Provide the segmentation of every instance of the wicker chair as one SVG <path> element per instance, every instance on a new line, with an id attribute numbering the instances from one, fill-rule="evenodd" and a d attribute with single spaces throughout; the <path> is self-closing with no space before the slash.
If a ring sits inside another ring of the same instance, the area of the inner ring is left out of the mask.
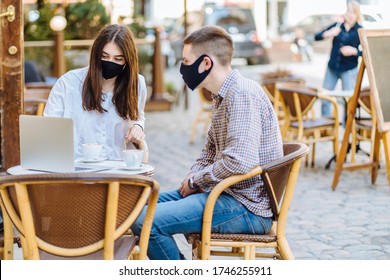
<path id="1" fill-rule="evenodd" d="M 291 76 L 287 77 L 279 78 L 265 80 L 262 82 L 262 86 L 265 92 L 269 98 L 273 106 L 278 118 L 279 123 L 281 128 L 284 126 L 286 114 L 286 109 L 283 102 L 282 101 L 279 93 L 280 92 L 275 90 L 275 86 L 277 82 L 282 82 L 295 83 L 303 85 L 305 84 L 305 80 Z"/>
<path id="2" fill-rule="evenodd" d="M 20 249 L 21 245 L 21 242 L 19 237 L 19 233 L 17 232 L 13 226 L 10 226 L 3 229 L 0 234 L 0 260 L 9 260 L 13 259 L 14 255 L 14 244 L 17 244 Z M 7 213 L 4 208 L 2 203 L 0 201 L 2 212 L 3 224 L 8 224 L 9 226 L 11 222 Z"/>
<path id="3" fill-rule="evenodd" d="M 211 92 L 203 88 L 199 88 L 198 90 L 200 101 L 200 108 L 193 124 L 191 136 L 190 141 L 191 144 L 194 143 L 199 123 L 204 123 L 203 134 L 205 134 L 210 125 L 211 121 L 212 113 L 212 101 Z"/>
<path id="4" fill-rule="evenodd" d="M 148 177 L 92 173 L 71 173 L 53 174 L 6 176 L 0 178 L 0 191 L 2 202 L 12 222 L 20 233 L 24 259 L 131 259 L 138 237 L 125 234 L 139 215 L 147 202 L 148 204 L 147 213 L 138 245 L 137 258 L 145 259 L 154 212 L 157 201 L 159 186 L 157 182 Z M 10 228 L 10 224 L 4 226 Z"/>
<path id="5" fill-rule="evenodd" d="M 53 85 L 45 82 L 33 82 L 25 84 L 24 103 L 24 112 L 25 114 L 42 116 L 48 98 Z"/>
<path id="6" fill-rule="evenodd" d="M 207 199 L 204 212 L 202 230 L 202 234 L 191 234 L 187 236 L 187 241 L 192 244 L 193 252 L 193 259 L 209 259 L 210 255 L 217 256 L 239 256 L 245 259 L 267 258 L 294 259 L 293 255 L 288 245 L 284 230 L 290 205 L 292 198 L 301 163 L 301 158 L 305 156 L 308 152 L 308 147 L 300 143 L 287 143 L 283 145 L 284 153 L 284 157 L 266 165 L 257 167 L 247 174 L 233 176 L 225 179 L 214 188 Z M 236 183 L 258 175 L 261 175 L 269 197 L 270 199 L 274 222 L 270 233 L 262 235 L 256 234 L 233 234 L 211 233 L 212 216 L 215 203 L 218 197 L 223 191 Z M 274 248 L 273 252 L 259 252 L 255 250 L 261 248 Z M 232 250 L 227 251 L 220 247 L 227 247 Z"/>
<path id="7" fill-rule="evenodd" d="M 359 96 L 358 103 L 359 107 L 369 114 L 369 117 L 365 117 L 361 116 L 360 112 L 355 118 L 352 125 L 352 132 L 351 155 L 351 161 L 352 163 L 356 162 L 355 155 L 359 151 L 360 147 L 360 142 L 364 141 L 368 141 L 373 143 L 373 139 L 375 135 L 376 126 L 375 115 L 376 114 L 372 114 L 370 88 L 365 88 L 360 91 Z M 372 161 L 373 152 L 372 154 L 373 145 L 371 145 L 371 150 L 369 154 L 370 156 L 370 160 Z"/>
<path id="8" fill-rule="evenodd" d="M 339 138 L 339 121 L 338 106 L 335 98 L 320 94 L 319 89 L 311 88 L 301 84 L 284 82 L 280 83 L 276 83 L 276 89 L 279 93 L 282 99 L 286 109 L 286 115 L 284 128 L 282 130 L 282 137 L 285 142 L 295 141 L 304 143 L 312 146 L 312 155 L 311 166 L 314 166 L 315 160 L 315 147 L 316 143 L 328 141 L 332 141 L 333 144 L 334 154 L 338 154 Z M 333 106 L 333 118 L 323 117 L 316 117 L 313 109 L 316 101 L 321 99 L 330 101 Z M 306 167 L 308 164 L 308 160 L 306 160 Z"/>

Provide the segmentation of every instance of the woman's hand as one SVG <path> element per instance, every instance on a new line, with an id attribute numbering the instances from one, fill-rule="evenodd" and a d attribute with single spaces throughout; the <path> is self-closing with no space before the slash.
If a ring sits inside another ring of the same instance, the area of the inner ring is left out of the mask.
<path id="1" fill-rule="evenodd" d="M 323 33 L 323 37 L 326 38 L 334 37 L 338 36 L 341 31 L 341 28 L 339 27 L 334 27 L 328 30 Z"/>
<path id="2" fill-rule="evenodd" d="M 340 48 L 340 51 L 343 56 L 356 56 L 358 54 L 358 50 L 355 48 L 351 46 L 344 46 Z"/>
<path id="3" fill-rule="evenodd" d="M 133 125 L 127 132 L 125 139 L 126 143 L 132 142 L 138 144 L 139 144 L 145 139 L 145 135 L 142 129 L 139 125 Z"/>

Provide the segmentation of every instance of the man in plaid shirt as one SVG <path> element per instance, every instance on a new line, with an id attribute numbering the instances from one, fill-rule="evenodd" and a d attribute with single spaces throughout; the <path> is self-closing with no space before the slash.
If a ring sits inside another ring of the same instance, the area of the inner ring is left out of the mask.
<path id="1" fill-rule="evenodd" d="M 202 152 L 178 190 L 167 191 L 160 194 L 149 242 L 148 255 L 149 259 L 184 259 L 172 235 L 180 233 L 185 234 L 201 232 L 204 207 L 210 190 L 221 181 L 229 176 L 247 173 L 256 166 L 265 164 L 283 156 L 282 142 L 277 119 L 269 99 L 258 84 L 241 76 L 238 70 L 232 70 L 231 63 L 234 49 L 232 39 L 223 28 L 207 25 L 184 38 L 183 56 L 180 71 L 189 89 L 204 88 L 212 92 L 213 106 L 211 126 L 208 132 L 207 140 Z M 272 214 L 267 193 L 259 176 L 238 183 L 225 191 L 218 199 L 213 213 L 212 232 L 261 234 L 269 232 L 272 225 Z M 134 234 L 140 234 L 143 218 L 143 213 L 132 228 Z"/>

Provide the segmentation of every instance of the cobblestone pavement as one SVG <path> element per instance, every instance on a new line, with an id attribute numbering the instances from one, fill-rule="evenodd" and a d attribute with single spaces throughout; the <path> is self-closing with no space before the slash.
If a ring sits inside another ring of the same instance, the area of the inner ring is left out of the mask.
<path id="1" fill-rule="evenodd" d="M 341 259 L 354 259 L 365 260 L 390 259 L 390 188 L 387 183 L 387 178 L 383 155 L 376 185 L 371 185 L 369 169 L 362 169 L 353 171 L 343 170 L 336 192 L 331 190 L 335 164 L 328 170 L 324 168 L 333 153 L 331 143 L 323 143 L 316 146 L 316 166 L 312 168 L 302 164 L 287 222 L 286 233 L 291 249 L 296 259 L 320 259 L 324 260 Z M 150 151 L 150 163 L 155 166 L 156 170 L 154 177 L 161 185 L 161 191 L 177 188 L 186 175 L 191 165 L 200 153 L 205 139 L 201 132 L 201 126 L 194 144 L 189 144 L 191 128 L 198 108 L 198 101 L 196 93 L 190 92 L 188 96 L 190 107 L 185 111 L 182 101 L 169 112 L 148 112 L 146 124 L 147 141 Z M 287 64 L 282 66 L 307 79 L 309 84 L 320 86 L 325 65 L 324 58 L 319 58 L 317 62 L 324 63 L 320 68 L 314 63 Z M 259 79 L 261 73 L 277 66 L 262 66 L 244 67 L 238 66 L 245 76 L 255 79 Z M 180 78 L 177 69 L 167 71 L 166 80 Z M 188 253 L 188 245 L 181 239 L 181 248 Z M 369 159 L 364 155 L 359 155 L 358 160 L 364 161 Z M 369 145 L 362 147 L 369 151 Z"/>

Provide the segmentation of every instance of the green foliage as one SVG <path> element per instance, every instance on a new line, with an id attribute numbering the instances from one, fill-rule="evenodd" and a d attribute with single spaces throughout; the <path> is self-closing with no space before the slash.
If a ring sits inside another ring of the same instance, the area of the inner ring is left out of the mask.
<path id="1" fill-rule="evenodd" d="M 177 91 L 177 89 L 175 83 L 171 82 L 167 82 L 165 85 L 166 89 L 167 92 L 172 95 L 176 95 Z"/>
<path id="2" fill-rule="evenodd" d="M 145 38 L 147 30 L 147 29 L 145 26 L 143 17 L 138 17 L 133 19 L 135 20 L 129 25 L 127 26 L 129 27 L 136 38 Z"/>
<path id="3" fill-rule="evenodd" d="M 110 19 L 106 12 L 105 7 L 101 4 L 101 0 L 85 0 L 87 1 L 67 5 L 64 10 L 67 21 L 67 25 L 64 31 L 65 40 L 94 39 L 103 26 L 109 24 Z M 62 7 L 55 4 L 49 4 L 47 1 L 42 0 L 37 2 L 37 6 L 25 6 L 25 16 L 24 37 L 25 41 L 38 41 L 53 40 L 54 36 L 54 32 L 50 29 L 50 20 L 56 13 L 55 11 Z M 53 63 L 53 49 L 50 47 L 39 48 L 35 47 L 33 48 L 25 48 L 25 59 L 33 60 L 38 64 L 46 76 L 51 74 Z M 72 47 L 66 50 L 66 65 L 68 70 L 84 66 L 84 59 L 79 58 L 80 55 L 88 56 L 88 51 L 83 47 Z M 152 46 L 148 45 L 140 45 L 138 49 L 140 72 L 148 78 L 151 74 L 151 65 L 152 61 L 151 50 Z M 144 21 L 142 17 L 138 17 L 130 27 L 136 38 L 144 38 L 147 30 L 144 25 Z M 33 22 L 29 22 L 27 15 L 30 9 L 39 11 L 39 18 Z"/>
<path id="4" fill-rule="evenodd" d="M 65 7 L 65 14 L 67 21 L 67 26 L 64 31 L 65 39 L 93 39 L 99 31 L 104 25 L 108 24 L 110 20 L 108 15 L 106 14 L 105 7 L 101 4 L 99 0 L 86 0 L 85 2 L 70 4 Z M 24 37 L 25 41 L 38 41 L 53 40 L 54 34 L 50 27 L 50 20 L 62 6 L 50 4 L 42 0 L 37 2 L 37 5 L 24 5 L 25 16 Z M 33 47 L 31 48 L 25 48 L 25 59 L 35 61 L 41 70 L 44 72 L 45 76 L 51 75 L 53 64 L 53 48 L 49 47 Z M 66 54 L 66 64 L 68 70 L 84 66 L 84 64 L 80 65 L 80 59 L 75 58 L 68 51 Z M 35 22 L 30 22 L 28 16 L 29 10 L 38 10 L 39 14 L 39 18 Z M 88 57 L 88 51 L 80 50 L 80 52 L 85 52 Z"/>
<path id="5" fill-rule="evenodd" d="M 36 21 L 32 22 L 29 21 L 26 13 L 25 17 L 24 34 L 24 39 L 27 41 L 33 41 L 48 40 L 53 37 L 53 32 L 50 28 L 50 20 L 54 15 L 54 10 L 55 6 L 48 4 L 42 7 L 39 11 L 39 17 Z"/>
<path id="6" fill-rule="evenodd" d="M 105 8 L 100 2 L 99 0 L 87 0 L 87 1 L 69 5 L 66 9 L 67 20 L 68 22 L 65 35 L 66 39 L 93 39 L 97 34 L 101 28 L 110 22 L 110 18 L 106 13 Z"/>
<path id="7" fill-rule="evenodd" d="M 106 12 L 105 7 L 101 4 L 99 0 L 87 0 L 83 2 L 71 4 L 65 7 L 65 14 L 67 21 L 67 26 L 65 30 L 65 39 L 93 39 L 102 27 L 109 23 L 110 19 Z M 55 15 L 55 11 L 59 6 L 52 4 L 44 4 L 38 9 L 39 13 L 39 18 L 34 22 L 29 22 L 27 14 L 29 9 L 25 9 L 26 11 L 24 31 L 26 41 L 32 41 L 49 40 L 53 38 L 53 32 L 50 28 L 50 19 Z"/>

